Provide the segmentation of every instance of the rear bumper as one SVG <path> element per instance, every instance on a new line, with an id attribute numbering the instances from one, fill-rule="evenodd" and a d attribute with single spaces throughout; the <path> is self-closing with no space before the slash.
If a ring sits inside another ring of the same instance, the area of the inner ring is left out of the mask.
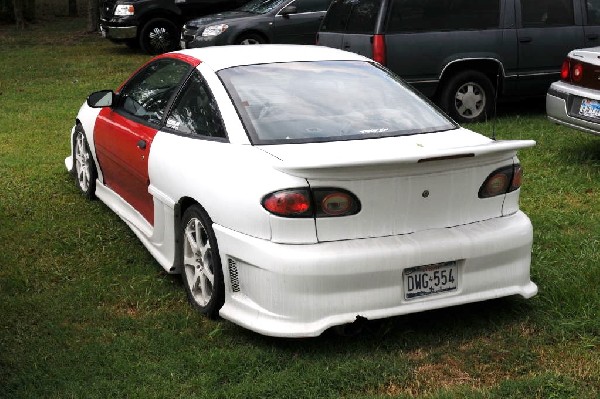
<path id="1" fill-rule="evenodd" d="M 247 328 L 265 335 L 288 337 L 317 336 L 329 327 L 352 322 L 359 316 L 369 319 L 377 319 L 513 295 L 529 298 L 537 294 L 537 287 L 530 279 L 530 268 L 532 237 L 532 226 L 526 215 L 519 211 L 514 215 L 452 228 L 431 230 L 405 235 L 301 245 L 278 244 L 248 236 L 214 225 L 220 250 L 226 286 L 226 301 L 220 312 L 221 316 Z M 402 279 L 403 269 L 436 263 L 458 260 L 459 279 L 456 291 L 408 300 L 404 298 Z"/>
<path id="2" fill-rule="evenodd" d="M 563 82 L 556 82 L 551 85 L 546 97 L 546 110 L 548 118 L 550 121 L 589 133 L 600 135 L 600 120 L 582 117 L 571 111 L 574 102 L 583 98 L 600 101 L 600 91 L 576 86 Z"/>

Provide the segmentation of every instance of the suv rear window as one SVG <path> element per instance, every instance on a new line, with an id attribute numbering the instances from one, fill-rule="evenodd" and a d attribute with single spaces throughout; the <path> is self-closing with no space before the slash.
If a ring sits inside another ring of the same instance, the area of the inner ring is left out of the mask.
<path id="1" fill-rule="evenodd" d="M 462 30 L 477 30 L 495 28 L 499 28 L 500 0 L 464 0 L 450 1 L 428 0 L 393 0 L 389 14 L 386 33 L 405 32 Z"/>
<path id="2" fill-rule="evenodd" d="M 333 0 L 330 6 L 320 29 L 320 31 L 355 33 L 374 33 L 375 29 L 375 24 L 381 7 L 381 0 Z"/>

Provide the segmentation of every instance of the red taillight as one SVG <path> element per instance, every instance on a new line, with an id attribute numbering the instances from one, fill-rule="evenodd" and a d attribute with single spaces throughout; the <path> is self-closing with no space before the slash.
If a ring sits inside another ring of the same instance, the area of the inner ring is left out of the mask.
<path id="1" fill-rule="evenodd" d="M 522 179 L 522 167 L 518 164 L 498 169 L 488 176 L 479 190 L 479 198 L 488 198 L 508 193 L 516 190 L 521 187 Z"/>
<path id="2" fill-rule="evenodd" d="M 381 64 L 382 65 L 386 65 L 386 57 L 385 44 L 384 35 L 377 34 L 373 36 L 372 47 L 373 57 L 372 55 L 373 60 Z"/>
<path id="3" fill-rule="evenodd" d="M 563 61 L 561 69 L 561 79 L 567 81 L 569 80 L 570 70 L 570 62 L 568 58 Z"/>
<path id="4" fill-rule="evenodd" d="M 263 198 L 262 203 L 263 207 L 268 211 L 276 215 L 286 217 L 332 217 L 354 215 L 360 210 L 360 204 L 355 195 L 343 189 L 329 188 L 316 188 L 311 190 L 302 188 L 300 189 L 293 189 L 283 190 L 268 194 Z"/>
<path id="5" fill-rule="evenodd" d="M 262 205 L 268 211 L 279 216 L 292 217 L 312 216 L 310 194 L 308 190 L 302 189 L 300 190 L 285 190 L 272 193 L 263 198 Z"/>
<path id="6" fill-rule="evenodd" d="M 573 81 L 577 82 L 581 81 L 581 80 L 583 76 L 583 68 L 582 64 L 578 63 L 574 65 L 572 69 L 572 73 L 571 73 Z"/>

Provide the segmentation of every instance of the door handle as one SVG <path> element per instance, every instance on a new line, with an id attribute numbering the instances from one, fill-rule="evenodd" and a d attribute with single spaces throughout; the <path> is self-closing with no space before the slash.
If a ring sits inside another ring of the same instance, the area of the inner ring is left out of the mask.
<path id="1" fill-rule="evenodd" d="M 532 42 L 532 37 L 520 37 L 519 40 L 519 42 L 523 43 L 527 43 Z"/>
<path id="2" fill-rule="evenodd" d="M 146 148 L 147 144 L 145 140 L 139 140 L 137 144 L 137 147 L 143 150 L 144 149 Z"/>

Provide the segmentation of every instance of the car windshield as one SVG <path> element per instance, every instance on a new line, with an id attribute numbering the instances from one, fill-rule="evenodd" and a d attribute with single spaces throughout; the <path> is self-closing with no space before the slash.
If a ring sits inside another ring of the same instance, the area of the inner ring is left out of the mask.
<path id="1" fill-rule="evenodd" d="M 265 64 L 234 67 L 218 72 L 235 103 L 253 144 L 272 144 L 347 140 L 426 133 L 455 129 L 457 125 L 388 71 L 369 62 L 357 61 L 319 61 L 315 62 L 296 62 Z"/>
<path id="2" fill-rule="evenodd" d="M 253 0 L 238 9 L 242 11 L 258 14 L 264 14 L 269 12 L 273 10 L 277 7 L 284 3 L 291 1 L 289 0 Z"/>

